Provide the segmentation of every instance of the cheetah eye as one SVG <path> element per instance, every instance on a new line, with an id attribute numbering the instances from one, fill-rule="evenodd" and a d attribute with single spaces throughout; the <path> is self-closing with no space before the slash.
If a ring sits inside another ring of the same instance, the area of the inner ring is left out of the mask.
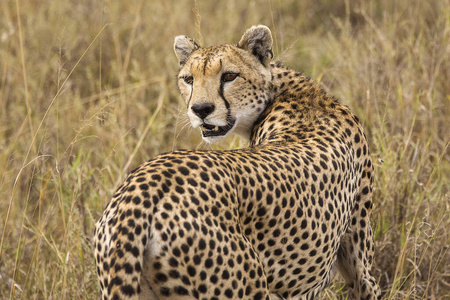
<path id="1" fill-rule="evenodd" d="M 222 76 L 222 82 L 230 82 L 236 79 L 236 77 L 240 74 L 236 73 L 224 73 Z"/>
<path id="2" fill-rule="evenodd" d="M 194 79 L 192 75 L 190 76 L 184 76 L 183 79 L 188 85 L 192 85 L 193 83 L 193 81 Z"/>

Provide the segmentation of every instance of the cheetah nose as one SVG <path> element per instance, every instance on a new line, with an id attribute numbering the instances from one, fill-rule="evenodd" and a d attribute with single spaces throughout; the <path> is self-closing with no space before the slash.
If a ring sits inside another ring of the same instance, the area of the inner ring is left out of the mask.
<path id="1" fill-rule="evenodd" d="M 199 104 L 195 104 L 191 106 L 192 111 L 200 118 L 203 120 L 204 119 L 210 114 L 214 111 L 215 107 L 214 104 L 210 103 L 203 103 Z"/>

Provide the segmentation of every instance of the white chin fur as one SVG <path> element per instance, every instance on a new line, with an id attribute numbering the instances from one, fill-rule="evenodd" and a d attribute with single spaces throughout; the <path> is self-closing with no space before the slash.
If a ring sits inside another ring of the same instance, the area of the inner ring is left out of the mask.
<path id="1" fill-rule="evenodd" d="M 232 128 L 225 134 L 220 136 L 212 136 L 204 137 L 202 132 L 202 139 L 206 142 L 212 144 L 217 142 L 221 140 L 227 136 L 232 133 L 236 133 L 236 122 Z"/>
<path id="2" fill-rule="evenodd" d="M 228 132 L 226 135 L 222 136 L 206 137 L 202 137 L 203 140 L 208 143 L 211 144 L 215 143 L 219 141 L 224 138 L 224 137 L 228 135 Z"/>
<path id="3" fill-rule="evenodd" d="M 202 139 L 206 142 L 212 144 L 218 142 L 232 133 L 237 135 L 241 137 L 243 139 L 247 141 L 249 141 L 251 128 L 250 127 L 242 126 L 238 126 L 239 120 L 237 120 L 233 127 L 224 135 L 220 136 L 215 136 L 203 137 L 203 133 L 202 135 Z"/>

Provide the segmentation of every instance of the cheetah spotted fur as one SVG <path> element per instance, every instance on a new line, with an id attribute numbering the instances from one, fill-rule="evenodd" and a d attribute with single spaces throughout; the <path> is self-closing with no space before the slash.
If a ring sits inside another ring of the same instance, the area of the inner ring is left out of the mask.
<path id="1" fill-rule="evenodd" d="M 237 45 L 228 44 L 201 49 L 190 37 L 176 36 L 174 48 L 180 64 L 177 85 L 186 103 L 192 127 L 201 127 L 203 140 L 214 143 L 232 132 L 249 139 L 249 147 L 237 150 L 221 151 L 178 151 L 157 156 L 134 170 L 114 195 L 95 227 L 95 258 L 103 299 L 312 299 L 329 284 L 337 270 L 347 282 L 349 299 L 375 299 L 380 297 L 380 290 L 370 271 L 374 253 L 373 237 L 370 223 L 373 168 L 365 135 L 358 118 L 309 78 L 272 60 L 272 35 L 267 27 L 260 25 L 247 30 Z"/>

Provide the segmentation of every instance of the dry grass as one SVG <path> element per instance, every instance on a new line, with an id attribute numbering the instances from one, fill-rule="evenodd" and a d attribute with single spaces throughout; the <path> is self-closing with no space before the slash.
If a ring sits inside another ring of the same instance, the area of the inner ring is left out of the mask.
<path id="1" fill-rule="evenodd" d="M 201 144 L 198 132 L 190 130 L 174 81 L 177 63 L 172 51 L 173 36 L 186 33 L 207 45 L 229 41 L 236 42 L 247 27 L 260 23 L 270 26 L 275 37 L 274 53 L 288 65 L 320 80 L 326 88 L 352 108 L 364 122 L 376 166 L 373 224 L 376 238 L 376 260 L 373 270 L 382 287 L 384 296 L 389 299 L 440 299 L 450 296 L 449 140 L 450 110 L 450 4 L 447 0 L 317 1 L 197 1 L 178 1 L 125 1 L 93 0 L 69 1 L 1 0 L 0 5 L 0 230 L 2 234 L 0 258 L 0 298 L 43 299 L 65 299 L 98 298 L 98 291 L 91 245 L 93 226 L 113 192 L 128 170 L 159 153 L 181 148 L 208 147 Z M 321 296 L 325 299 L 341 298 L 339 277 Z M 229 148 L 240 144 L 236 138 L 213 147 Z"/>

